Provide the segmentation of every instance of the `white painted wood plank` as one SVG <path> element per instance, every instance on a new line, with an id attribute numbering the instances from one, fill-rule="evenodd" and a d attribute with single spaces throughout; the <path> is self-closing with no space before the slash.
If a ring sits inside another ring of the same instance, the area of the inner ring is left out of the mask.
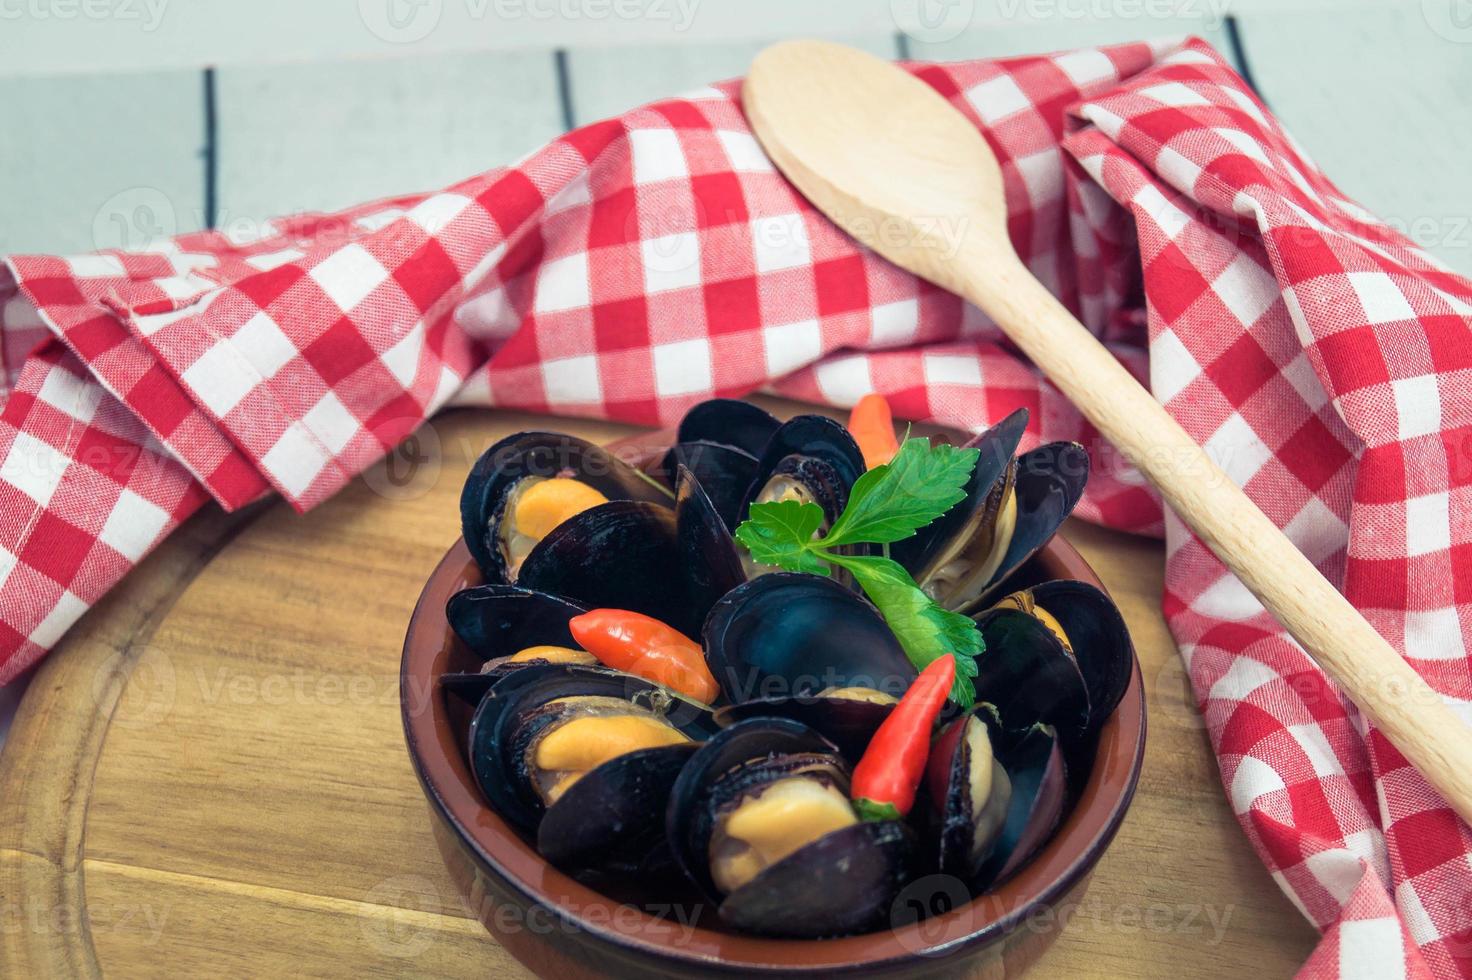
<path id="1" fill-rule="evenodd" d="M 32 252 L 73 253 L 104 247 L 140 246 L 151 237 L 198 229 L 203 226 L 203 186 L 204 100 L 202 75 L 198 70 L 137 75 L 0 79 L 4 135 L 0 139 L 0 253 Z"/>
<path id="2" fill-rule="evenodd" d="M 687 92 L 710 83 L 744 75 L 755 55 L 773 39 L 726 43 L 692 43 L 680 46 L 578 48 L 568 52 L 568 70 L 574 119 L 578 125 L 611 116 L 654 100 Z M 899 56 L 894 34 L 839 38 L 848 43 L 886 58 Z"/>
<path id="3" fill-rule="evenodd" d="M 1318 18 L 1291 14 L 1257 13 L 1238 19 L 1247 61 L 1267 102 L 1287 128 L 1342 190 L 1464 275 L 1472 276 L 1472 196 L 1468 189 L 1468 164 L 1472 151 L 1472 28 L 1463 28 L 1459 42 L 1437 32 L 1417 13 L 1365 12 L 1353 17 Z"/>
<path id="4" fill-rule="evenodd" d="M 333 210 L 379 197 L 431 190 L 513 160 L 561 133 L 563 126 L 554 59 L 550 51 L 451 55 L 403 60 L 219 70 L 217 74 L 219 180 L 217 225 L 226 228 L 307 210 Z"/>
<path id="5" fill-rule="evenodd" d="M 1101 10 L 1122 22 L 1137 10 L 1162 5 L 1162 0 L 1092 3 L 1081 0 L 752 0 L 336 0 L 187 0 L 91 0 L 84 4 L 11 3 L 0 25 L 0 74 L 239 65 L 319 61 L 355 57 L 618 44 L 671 44 L 800 36 L 833 32 L 879 35 L 907 29 L 923 35 L 940 17 L 948 24 L 967 22 L 979 30 L 1058 21 L 1060 11 L 1069 16 Z M 1419 9 L 1419 0 L 1229 0 L 1234 14 L 1274 9 L 1308 9 L 1347 17 L 1362 9 Z M 1222 10 L 1228 0 L 1172 0 L 1177 5 Z"/>
<path id="6" fill-rule="evenodd" d="M 1224 22 L 1205 0 L 1192 7 L 1197 15 L 1170 17 L 1114 17 L 1098 19 L 1059 16 L 1042 23 L 1021 23 L 967 30 L 953 38 L 930 42 L 911 38 L 908 46 L 912 57 L 919 60 L 955 60 L 1043 53 L 1085 47 L 1195 35 L 1205 40 L 1235 64 Z M 1062 3 L 1058 9 L 1076 9 Z"/>

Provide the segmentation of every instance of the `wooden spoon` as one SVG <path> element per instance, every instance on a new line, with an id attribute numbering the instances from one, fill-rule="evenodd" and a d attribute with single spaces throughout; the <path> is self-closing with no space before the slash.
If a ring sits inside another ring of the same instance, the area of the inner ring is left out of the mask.
<path id="1" fill-rule="evenodd" d="M 812 203 L 861 242 L 903 268 L 954 292 L 980 307 L 1114 445 L 1149 478 L 1181 519 L 1197 533 L 1460 815 L 1472 823 L 1472 731 L 1123 367 L 1023 265 L 1010 244 L 999 163 L 974 125 L 928 85 L 895 66 L 863 52 L 828 42 L 797 41 L 774 45 L 757 56 L 743 88 L 743 103 L 754 132 L 775 164 Z"/>

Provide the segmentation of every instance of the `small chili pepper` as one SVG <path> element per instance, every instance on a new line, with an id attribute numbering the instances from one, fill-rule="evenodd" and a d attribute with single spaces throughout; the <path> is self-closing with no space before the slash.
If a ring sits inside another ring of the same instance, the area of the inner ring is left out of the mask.
<path id="1" fill-rule="evenodd" d="M 654 618 L 632 611 L 603 608 L 591 610 L 569 620 L 570 632 L 580 645 L 606 666 L 654 681 L 702 703 L 709 704 L 719 695 L 719 689 L 706 664 L 702 648 L 683 634 Z"/>
<path id="2" fill-rule="evenodd" d="M 924 669 L 875 733 L 853 773 L 851 795 L 855 810 L 862 819 L 872 821 L 897 820 L 908 814 L 913 805 L 917 788 L 925 771 L 933 724 L 947 698 L 954 680 L 955 660 L 949 655 L 934 661 Z"/>
<path id="3" fill-rule="evenodd" d="M 899 449 L 899 443 L 895 433 L 891 409 L 886 399 L 878 393 L 871 393 L 862 397 L 852 409 L 848 424 L 849 431 L 861 449 L 867 468 L 871 469 L 890 462 Z"/>

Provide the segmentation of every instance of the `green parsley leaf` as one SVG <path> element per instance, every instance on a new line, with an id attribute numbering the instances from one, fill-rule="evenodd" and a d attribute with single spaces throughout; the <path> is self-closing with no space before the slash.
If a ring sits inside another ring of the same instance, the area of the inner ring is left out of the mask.
<path id="1" fill-rule="evenodd" d="M 827 560 L 848 570 L 884 617 L 917 670 L 922 670 L 939 657 L 954 656 L 957 668 L 951 698 L 964 708 L 974 704 L 975 692 L 971 680 L 978 672 L 973 658 L 983 650 L 983 640 L 974 622 L 967 617 L 944 609 L 922 591 L 903 567 L 893 560 L 877 556 L 858 556 L 825 553 Z"/>
<path id="2" fill-rule="evenodd" d="M 750 517 L 737 528 L 735 536 L 757 562 L 791 571 L 823 575 L 829 575 L 829 568 L 818 554 L 811 550 L 812 538 L 824 520 L 823 510 L 818 504 L 788 500 L 754 504 L 750 508 Z"/>
<path id="3" fill-rule="evenodd" d="M 944 514 L 965 496 L 964 487 L 976 465 L 980 451 L 947 445 L 932 446 L 925 438 L 907 438 L 890 463 L 868 470 L 856 481 L 844 512 L 819 543 L 827 549 L 860 542 L 889 543 L 909 537 Z"/>
<path id="4" fill-rule="evenodd" d="M 833 564 L 847 569 L 882 615 L 918 671 L 941 656 L 954 656 L 958 668 L 950 699 L 967 708 L 974 702 L 975 658 L 985 646 L 975 623 L 965 616 L 945 610 L 924 593 L 903 567 L 888 557 L 888 544 L 903 539 L 942 515 L 964 497 L 964 486 L 976 464 L 978 452 L 945 445 L 931 446 L 927 440 L 906 438 L 891 463 L 867 471 L 853 486 L 846 509 L 825 536 L 816 537 L 825 515 L 817 504 L 788 501 L 754 504 L 734 535 L 756 562 L 792 571 L 829 576 Z M 883 555 L 853 555 L 834 550 L 864 543 L 882 545 Z"/>

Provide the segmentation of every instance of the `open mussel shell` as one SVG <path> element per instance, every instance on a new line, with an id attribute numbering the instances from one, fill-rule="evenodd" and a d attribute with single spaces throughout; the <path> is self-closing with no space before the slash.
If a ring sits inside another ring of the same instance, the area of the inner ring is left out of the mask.
<path id="1" fill-rule="evenodd" d="M 816 731 L 835 745 L 846 761 L 856 766 L 875 733 L 895 707 L 896 699 L 881 695 L 879 699 L 871 699 L 856 691 L 822 695 L 799 695 L 771 697 L 727 705 L 715 711 L 715 721 L 723 727 L 751 718 L 784 718 L 801 723 Z M 866 692 L 876 696 L 880 692 Z"/>
<path id="2" fill-rule="evenodd" d="M 658 750 L 674 747 L 685 753 L 684 742 L 635 749 L 590 769 L 547 805 L 538 789 L 538 779 L 550 775 L 533 771 L 539 741 L 562 725 L 584 717 L 618 717 L 612 705 L 625 701 L 631 714 L 675 730 L 690 744 L 699 743 L 717 730 L 707 710 L 673 692 L 635 676 L 601 668 L 559 665 L 529 666 L 503 678 L 488 692 L 472 719 L 469 731 L 469 758 L 476 783 L 493 808 L 504 818 L 525 832 L 536 832 L 553 853 L 565 857 L 602 851 L 632 860 L 627 845 L 636 845 L 648 828 L 650 813 L 659 813 L 665 802 L 651 800 L 661 786 L 672 784 L 671 769 L 678 769 L 686 757 Z M 555 821 L 543 840 L 539 825 L 556 810 Z"/>
<path id="3" fill-rule="evenodd" d="M 707 441 L 679 442 L 669 450 L 660 466 L 660 471 L 673 487 L 679 467 L 683 466 L 693 473 L 728 529 L 733 530 L 740 522 L 746 494 L 756 476 L 758 463 L 757 457 L 740 448 Z"/>
<path id="4" fill-rule="evenodd" d="M 868 601 L 827 578 L 810 574 L 778 572 L 759 576 L 729 592 L 716 603 L 703 625 L 707 663 L 727 699 L 734 703 L 772 698 L 818 695 L 828 690 L 860 688 L 900 697 L 917 674 L 886 621 Z"/>
<path id="5" fill-rule="evenodd" d="M 1080 500 L 1087 483 L 1090 465 L 1087 450 L 1079 444 L 1070 442 L 1054 442 L 1017 457 L 1014 489 L 1016 514 L 1015 523 L 1005 555 L 978 599 L 966 608 L 973 610 L 980 607 L 1003 586 L 1010 575 L 1040 551 L 1053 537 Z"/>
<path id="6" fill-rule="evenodd" d="M 1004 597 L 997 602 L 997 608 L 1015 608 L 1037 618 L 1050 628 L 1065 650 L 1073 656 L 1087 688 L 1090 705 L 1089 729 L 1097 729 L 1115 709 L 1127 689 L 1133 671 L 1134 651 L 1127 627 L 1116 605 L 1108 595 L 1094 585 L 1074 580 L 1052 580 Z"/>
<path id="7" fill-rule="evenodd" d="M 935 834 L 939 872 L 968 881 L 975 879 L 992 853 L 1005 821 L 1012 795 L 1010 778 L 996 751 L 1006 740 L 993 706 L 982 703 L 946 724 L 932 744 L 927 770 L 927 783 L 938 821 Z"/>
<path id="8" fill-rule="evenodd" d="M 503 583 L 515 580 L 515 570 L 508 558 L 502 524 L 513 496 L 529 482 L 567 476 L 587 485 L 609 500 L 633 500 L 670 505 L 668 492 L 642 473 L 593 443 L 563 433 L 521 432 L 496 442 L 477 461 L 463 486 L 460 503 L 463 540 L 489 583 Z"/>
<path id="9" fill-rule="evenodd" d="M 712 443 L 737 448 L 754 458 L 759 456 L 781 424 L 776 418 L 757 406 L 741 400 L 716 398 L 704 401 L 691 408 L 682 419 L 677 431 L 676 443 Z"/>
<path id="10" fill-rule="evenodd" d="M 1045 725 L 1040 725 L 1012 738 L 998 749 L 1010 784 L 1010 795 L 1003 823 L 992 845 L 990 855 L 972 880 L 973 892 L 985 891 L 1003 882 L 1023 866 L 1052 835 L 1062 817 L 1067 791 L 1068 776 L 1057 733 Z"/>
<path id="11" fill-rule="evenodd" d="M 567 622 L 587 609 L 564 598 L 527 588 L 507 585 L 483 585 L 464 589 L 452 596 L 446 606 L 447 619 L 456 636 L 473 652 L 485 660 L 509 656 L 528 647 L 546 645 L 576 647 Z"/>
<path id="12" fill-rule="evenodd" d="M 657 815 L 662 814 L 678 774 L 698 746 L 692 743 L 636 750 L 608 761 L 580 778 L 545 812 L 537 828 L 537 851 L 554 865 L 573 871 L 589 868 L 636 873 L 663 842 L 665 831 Z"/>
<path id="13" fill-rule="evenodd" d="M 617 501 L 592 507 L 558 525 L 527 555 L 518 577 L 518 585 L 566 598 L 586 608 L 611 608 L 631 610 L 656 618 L 692 638 L 699 637 L 700 615 L 690 608 L 684 590 L 677 585 L 681 564 L 673 509 L 645 502 Z"/>
<path id="14" fill-rule="evenodd" d="M 532 665 L 551 662 L 548 658 L 523 656 L 511 659 L 529 648 L 550 647 L 565 651 L 565 659 L 574 658 L 592 663 L 592 655 L 575 653 L 578 647 L 568 628 L 569 619 L 587 610 L 560 597 L 515 586 L 503 585 L 481 585 L 462 590 L 451 597 L 446 606 L 447 619 L 460 641 L 485 661 L 479 671 L 441 675 L 440 682 L 443 689 L 472 705 L 478 705 L 487 690 L 506 673 Z"/>
<path id="15" fill-rule="evenodd" d="M 682 465 L 676 472 L 676 543 L 689 617 L 700 625 L 717 601 L 746 580 L 739 552 L 730 532 L 697 478 Z M 678 590 L 679 583 L 670 583 L 666 587 Z M 698 639 L 698 632 L 689 635 Z"/>
<path id="16" fill-rule="evenodd" d="M 852 485 L 866 471 L 862 452 L 844 426 L 824 416 L 799 415 L 782 424 L 772 435 L 760 455 L 754 479 L 745 496 L 745 504 L 780 499 L 801 499 L 819 504 L 823 508 L 828 522 L 836 521 L 846 505 Z M 744 506 L 737 517 L 746 517 Z"/>
<path id="17" fill-rule="evenodd" d="M 1054 726 L 1067 738 L 1081 738 L 1089 728 L 1091 710 L 1088 689 L 1076 661 L 1064 648 L 1051 629 L 1037 618 L 1016 608 L 996 607 L 976 618 L 986 648 L 976 659 L 979 675 L 973 679 L 977 699 L 994 705 L 1006 730 L 1022 730 L 1040 722 Z"/>
<path id="18" fill-rule="evenodd" d="M 912 835 L 902 822 L 855 822 L 828 832 L 780 857 L 728 892 L 719 887 L 712 872 L 712 842 L 722 816 L 783 780 L 808 777 L 839 780 L 829 788 L 846 794 L 848 770 L 832 744 L 807 727 L 787 719 L 759 718 L 736 723 L 710 740 L 692 756 L 673 787 L 665 820 L 668 838 L 678 864 L 717 907 L 723 923 L 753 933 L 796 938 L 816 938 L 864 931 L 877 925 L 889 911 L 895 895 L 907 879 L 913 847 Z"/>
<path id="19" fill-rule="evenodd" d="M 978 450 L 977 463 L 964 487 L 965 497 L 942 516 L 913 535 L 891 544 L 891 557 L 903 565 L 922 586 L 944 565 L 958 558 L 962 549 L 983 534 L 995 526 L 1005 499 L 1012 487 L 1008 472 L 1029 418 L 1028 409 L 1020 408 L 964 445 Z"/>

